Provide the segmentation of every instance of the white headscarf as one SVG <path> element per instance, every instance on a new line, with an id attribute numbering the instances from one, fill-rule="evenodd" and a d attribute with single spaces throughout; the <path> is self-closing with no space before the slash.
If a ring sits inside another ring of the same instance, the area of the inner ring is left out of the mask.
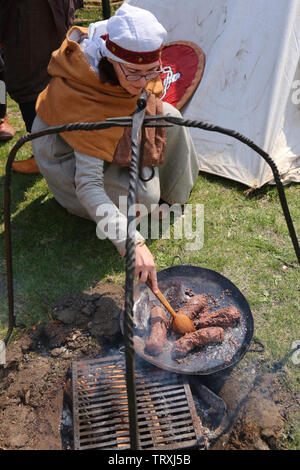
<path id="1" fill-rule="evenodd" d="M 116 11 L 115 15 L 107 20 L 97 22 L 89 25 L 88 38 L 84 39 L 80 45 L 84 52 L 86 57 L 94 70 L 98 71 L 98 66 L 99 60 L 103 57 L 109 57 L 114 60 L 123 63 L 130 63 L 115 55 L 111 51 L 107 49 L 105 40 L 100 37 L 108 34 L 111 41 L 126 50 L 143 53 L 158 50 L 166 39 L 167 33 L 164 27 L 158 21 L 152 13 L 146 10 L 132 6 L 125 3 Z"/>

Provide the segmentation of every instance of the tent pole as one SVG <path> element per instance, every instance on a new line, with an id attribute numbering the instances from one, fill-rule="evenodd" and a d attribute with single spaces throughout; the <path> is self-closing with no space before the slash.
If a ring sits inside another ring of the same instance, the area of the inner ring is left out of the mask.
<path id="1" fill-rule="evenodd" d="M 103 19 L 105 20 L 110 18 L 111 14 L 111 9 L 110 0 L 102 0 L 102 11 Z"/>

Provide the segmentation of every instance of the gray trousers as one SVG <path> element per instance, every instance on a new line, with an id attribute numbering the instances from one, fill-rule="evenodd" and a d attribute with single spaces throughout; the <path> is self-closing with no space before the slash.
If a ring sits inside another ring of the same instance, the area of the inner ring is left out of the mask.
<path id="1" fill-rule="evenodd" d="M 137 197 L 139 202 L 144 204 L 150 212 L 150 204 L 157 204 L 160 198 L 170 204 L 177 203 L 182 204 L 187 201 L 197 177 L 199 171 L 197 156 L 188 130 L 180 125 L 167 128 L 167 144 L 164 162 L 161 166 L 154 168 L 154 177 L 148 183 L 138 179 Z M 41 171 L 46 180 L 51 191 L 58 202 L 70 212 L 82 217 L 91 218 L 78 199 L 75 184 L 75 161 L 74 150 L 58 135 L 47 135 L 32 141 L 33 153 Z M 118 206 L 119 197 L 128 195 L 129 174 L 127 169 L 105 161 L 104 166 L 104 185 L 105 191 L 111 200 Z M 168 103 L 163 103 L 163 114 L 181 117 L 180 112 Z M 33 124 L 32 132 L 37 132 L 48 126 L 37 116 Z M 144 173 L 145 178 L 149 176 L 150 169 L 146 168 Z"/>

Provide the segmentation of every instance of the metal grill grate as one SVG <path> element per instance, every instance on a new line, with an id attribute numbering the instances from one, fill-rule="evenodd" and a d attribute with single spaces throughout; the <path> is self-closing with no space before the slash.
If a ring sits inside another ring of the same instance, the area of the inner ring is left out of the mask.
<path id="1" fill-rule="evenodd" d="M 123 356 L 118 355 L 100 359 L 72 362 L 74 444 L 75 450 L 92 449 L 114 449 L 123 450 L 130 449 L 128 407 L 127 399 L 125 362 Z M 197 415 L 189 385 L 185 376 L 162 371 L 151 366 L 145 365 L 141 368 L 137 365 L 136 374 L 137 416 L 141 449 L 171 449 L 196 447 L 201 437 L 200 421 Z"/>

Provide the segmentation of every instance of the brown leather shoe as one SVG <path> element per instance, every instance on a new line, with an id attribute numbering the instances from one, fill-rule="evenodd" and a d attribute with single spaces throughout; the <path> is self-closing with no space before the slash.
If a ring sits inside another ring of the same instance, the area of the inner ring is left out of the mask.
<path id="1" fill-rule="evenodd" d="M 13 127 L 8 123 L 8 119 L 7 115 L 2 119 L 0 119 L 0 141 L 4 141 L 9 140 L 15 135 L 15 131 Z"/>
<path id="2" fill-rule="evenodd" d="M 22 173 L 25 174 L 36 174 L 40 173 L 40 171 L 35 159 L 33 155 L 31 157 L 25 160 L 21 161 L 14 161 L 12 164 L 12 169 L 16 172 Z"/>

